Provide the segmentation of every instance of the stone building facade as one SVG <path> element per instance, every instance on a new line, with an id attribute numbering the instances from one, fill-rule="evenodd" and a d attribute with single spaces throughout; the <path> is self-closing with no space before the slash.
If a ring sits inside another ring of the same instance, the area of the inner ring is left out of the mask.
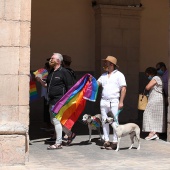
<path id="1" fill-rule="evenodd" d="M 11 164 L 23 164 L 28 160 L 29 144 L 28 146 L 29 138 L 28 132 L 29 120 L 29 84 L 30 76 L 29 78 L 30 68 L 30 39 L 31 17 L 31 0 L 1 0 L 0 3 L 0 58 L 0 71 L 1 69 L 0 77 L 1 81 L 0 90 L 1 95 L 0 96 L 0 165 Z"/>
<path id="2" fill-rule="evenodd" d="M 6 165 L 25 164 L 26 161 L 29 161 L 29 131 L 28 133 L 29 125 L 29 92 L 30 70 L 30 59 L 31 15 L 32 6 L 31 6 L 32 0 L 0 0 L 0 57 L 1 61 L 0 68 L 1 70 L 0 75 L 1 79 L 0 90 L 1 95 L 0 96 L 0 165 Z M 94 61 L 95 65 L 94 74 L 98 77 L 102 71 L 101 59 L 109 54 L 114 54 L 115 56 L 119 56 L 119 63 L 122 67 L 122 71 L 126 77 L 128 85 L 128 92 L 125 105 L 129 106 L 123 111 L 127 112 L 130 110 L 134 117 L 137 111 L 136 107 L 139 89 L 139 66 L 140 62 L 139 58 L 140 54 L 140 16 L 142 9 L 140 5 L 141 1 L 139 0 L 93 0 L 92 4 L 95 16 L 94 15 L 95 23 L 95 56 Z M 170 141 L 170 116 L 168 116 L 168 139 L 166 140 Z M 130 114 L 125 117 L 131 116 Z"/>

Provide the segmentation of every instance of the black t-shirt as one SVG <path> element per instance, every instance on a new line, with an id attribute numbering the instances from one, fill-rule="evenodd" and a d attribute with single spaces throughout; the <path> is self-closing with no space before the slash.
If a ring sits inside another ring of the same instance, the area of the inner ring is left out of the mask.
<path id="1" fill-rule="evenodd" d="M 47 91 L 49 104 L 53 104 L 52 105 L 56 104 L 56 102 L 58 102 L 62 97 L 72 86 L 72 78 L 68 71 L 65 68 L 62 67 L 58 68 L 58 69 L 54 71 L 54 69 L 51 70 L 47 78 Z"/>

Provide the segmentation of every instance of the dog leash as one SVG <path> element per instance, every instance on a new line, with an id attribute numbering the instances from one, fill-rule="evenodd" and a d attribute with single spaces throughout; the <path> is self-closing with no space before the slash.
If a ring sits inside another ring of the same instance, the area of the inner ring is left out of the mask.
<path id="1" fill-rule="evenodd" d="M 123 109 L 123 107 L 120 109 L 119 109 L 116 115 L 117 116 L 114 116 L 115 123 L 116 122 L 119 126 L 118 119 L 115 117 L 119 117 L 118 116 Z"/>

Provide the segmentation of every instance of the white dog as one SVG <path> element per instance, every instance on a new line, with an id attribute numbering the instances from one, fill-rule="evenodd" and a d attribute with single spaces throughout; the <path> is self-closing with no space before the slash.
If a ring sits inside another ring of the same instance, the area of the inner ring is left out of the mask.
<path id="1" fill-rule="evenodd" d="M 101 133 L 100 129 L 102 125 L 101 120 L 101 116 L 102 115 L 98 114 L 94 116 L 88 115 L 90 114 L 86 114 L 84 115 L 83 116 L 82 121 L 88 125 L 89 133 L 89 142 L 91 142 L 92 129 L 93 130 L 97 130 L 99 134 L 101 141 L 102 139 Z"/>
<path id="2" fill-rule="evenodd" d="M 119 149 L 119 148 L 121 137 L 125 136 L 129 134 L 130 136 L 131 142 L 131 146 L 128 148 L 131 149 L 133 147 L 134 143 L 134 138 L 136 137 L 137 142 L 138 140 L 138 145 L 137 150 L 141 149 L 140 148 L 140 129 L 138 125 L 134 123 L 129 123 L 122 125 L 118 125 L 115 121 L 112 125 L 112 126 L 115 131 L 117 135 L 118 139 L 117 147 L 115 151 L 118 151 Z M 107 118 L 106 121 L 107 122 L 111 123 L 113 122 L 113 118 Z"/>

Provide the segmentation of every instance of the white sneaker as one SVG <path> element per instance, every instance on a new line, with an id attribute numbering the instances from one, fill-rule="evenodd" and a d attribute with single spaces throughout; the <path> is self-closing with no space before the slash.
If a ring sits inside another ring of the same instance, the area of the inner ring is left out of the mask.
<path id="1" fill-rule="evenodd" d="M 156 134 L 151 137 L 150 138 L 148 137 L 144 138 L 147 140 L 159 139 L 159 138 Z"/>
<path id="2" fill-rule="evenodd" d="M 158 136 L 154 139 L 159 140 L 159 136 L 157 135 Z"/>

